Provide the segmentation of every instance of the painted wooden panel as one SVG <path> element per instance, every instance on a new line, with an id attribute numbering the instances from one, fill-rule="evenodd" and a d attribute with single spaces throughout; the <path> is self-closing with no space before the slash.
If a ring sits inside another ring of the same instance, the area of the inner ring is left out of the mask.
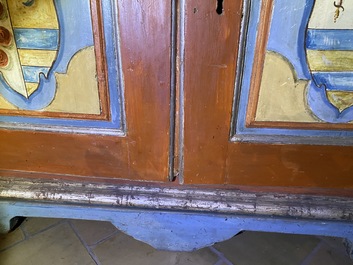
<path id="1" fill-rule="evenodd" d="M 181 88 L 180 99 L 182 111 L 181 128 L 183 136 L 180 150 L 181 152 L 180 175 L 188 183 L 194 183 L 203 184 L 224 182 L 223 170 L 225 169 L 226 159 L 224 152 L 227 148 L 227 144 L 229 136 L 229 129 L 227 125 L 231 118 L 232 93 L 234 88 L 237 55 L 238 53 L 237 44 L 239 40 L 242 10 L 242 0 L 224 2 L 222 14 L 218 14 L 216 8 L 216 1 L 196 0 L 198 1 L 181 1 L 182 20 L 180 33 L 184 34 L 180 37 L 181 45 L 181 70 L 180 78 Z"/>
<path id="2" fill-rule="evenodd" d="M 184 1 L 181 10 L 184 15 L 181 44 L 181 75 L 182 91 L 180 99 L 184 113 L 181 122 L 185 139 L 181 142 L 182 154 L 181 159 L 183 182 L 189 184 L 223 184 L 256 187 L 260 190 L 269 187 L 279 190 L 289 187 L 288 193 L 296 187 L 316 188 L 345 190 L 352 194 L 353 183 L 352 176 L 353 169 L 352 146 L 337 146 L 350 144 L 350 124 L 341 119 L 339 123 L 321 121 L 309 111 L 304 92 L 311 75 L 305 81 L 303 68 L 293 76 L 293 69 L 277 50 L 266 50 L 269 45 L 276 45 L 286 57 L 297 62 L 298 66 L 305 64 L 308 70 L 304 43 L 299 47 L 305 62 L 300 61 L 296 41 L 298 37 L 298 13 L 303 13 L 306 6 L 299 8 L 299 1 L 255 1 L 223 1 L 223 10 L 221 14 L 216 13 L 216 2 L 193 1 Z M 247 87 L 257 82 L 261 85 L 265 81 L 280 84 L 280 93 L 271 93 L 267 99 L 269 103 L 264 106 L 264 110 L 271 110 L 275 102 L 280 108 L 271 112 L 278 117 L 284 111 L 290 114 L 291 120 L 277 122 L 269 121 L 264 122 L 256 120 L 248 127 L 246 120 L 248 105 L 258 101 L 249 100 Z M 272 27 L 275 23 L 280 36 L 271 42 Z M 266 69 L 262 65 L 266 60 L 276 66 L 276 70 Z M 334 5 L 329 19 L 333 22 L 335 9 Z M 253 57 L 264 55 L 263 61 Z M 345 11 L 341 13 L 336 23 L 342 18 Z M 302 41 L 306 31 L 303 25 Z M 283 38 L 285 33 L 292 37 Z M 303 1 L 309 5 L 310 1 Z"/>
<path id="3" fill-rule="evenodd" d="M 113 34 L 110 33 L 114 18 L 112 5 L 105 1 L 96 0 L 74 1 L 61 0 L 7 1 L 1 1 L 2 13 L 0 19 L 0 26 L 3 36 L 8 36 L 8 40 L 2 40 L 0 44 L 0 51 L 4 61 L 0 69 L 0 110 L 2 127 L 50 130 L 54 127 L 58 131 L 62 125 L 81 132 L 86 128 L 90 129 L 97 128 L 106 133 L 120 132 L 124 130 L 122 93 L 123 91 L 122 76 L 117 68 L 120 58 L 119 46 Z M 107 70 L 110 74 L 108 82 Z M 33 127 L 27 125 L 32 123 Z"/>
<path id="4" fill-rule="evenodd" d="M 352 78 L 353 63 L 352 56 L 353 43 L 352 39 L 353 25 L 348 15 L 353 11 L 353 4 L 346 1 L 308 1 L 302 0 L 289 3 L 281 0 L 251 1 L 246 12 L 249 20 L 247 26 L 243 30 L 244 59 L 239 67 L 243 74 L 242 78 L 237 81 L 239 85 L 237 93 L 238 97 L 235 106 L 236 113 L 233 118 L 234 126 L 234 140 L 257 141 L 261 142 L 274 141 L 273 136 L 277 136 L 277 141 L 285 143 L 306 143 L 305 137 L 311 137 L 311 144 L 352 144 L 353 99 Z M 330 137 L 335 137 L 335 142 L 330 142 Z"/>
<path id="5" fill-rule="evenodd" d="M 168 181 L 170 74 L 171 20 L 170 22 L 171 4 L 166 1 L 139 0 L 127 1 L 93 0 L 52 0 L 12 1 L 0 1 L 9 8 L 17 8 L 15 23 L 7 26 L 13 30 L 21 29 L 17 39 L 18 47 L 18 59 L 24 66 L 18 67 L 23 73 L 27 89 L 32 92 L 26 96 L 10 88 L 0 87 L 0 172 L 0 176 L 15 175 L 20 178 L 30 178 L 40 176 L 44 178 L 77 178 L 83 180 L 101 179 L 105 181 L 116 179 L 126 179 L 160 181 Z M 38 33 L 46 31 L 41 20 L 46 21 L 51 30 L 37 41 Z M 54 49 L 52 45 L 59 37 L 58 48 Z M 59 29 L 58 35 L 51 35 L 55 27 Z M 31 15 L 26 11 L 34 9 Z M 17 16 L 17 12 L 25 15 Z M 57 17 L 49 18 L 50 14 Z M 0 49 L 7 49 L 0 45 Z"/>

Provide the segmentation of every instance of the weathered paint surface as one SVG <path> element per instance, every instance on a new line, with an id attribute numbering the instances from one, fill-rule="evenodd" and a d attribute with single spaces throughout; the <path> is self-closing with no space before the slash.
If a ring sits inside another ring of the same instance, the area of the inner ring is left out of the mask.
<path id="1" fill-rule="evenodd" d="M 8 1 L 12 20 L 0 20 L 0 25 L 10 29 L 14 44 L 7 47 L 0 46 L 1 49 L 5 49 L 11 61 L 7 66 L 0 69 L 6 78 L 13 80 L 14 85 L 9 85 L 10 81 L 3 81 L 0 77 L 0 108 L 5 114 L 0 117 L 2 127 L 28 130 L 63 131 L 85 132 L 109 134 L 120 134 L 122 127 L 122 75 L 117 67 L 120 63 L 120 57 L 118 27 L 115 20 L 114 7 L 108 0 L 98 1 L 103 12 L 94 17 L 90 0 L 80 1 L 56 0 L 36 0 L 33 4 L 27 6 L 21 1 Z M 98 85 L 101 79 L 102 68 L 97 71 L 102 54 L 106 58 L 104 67 L 109 74 L 108 84 L 103 88 Z M 111 119 L 96 119 L 106 107 Z M 99 23 L 104 24 L 104 31 L 102 24 L 100 44 L 95 38 L 98 33 L 96 28 Z M 93 46 L 104 48 L 104 53 L 98 55 L 98 51 L 93 51 Z M 110 98 L 112 104 L 105 104 L 102 94 Z M 76 118 L 65 118 L 72 115 Z M 9 48 L 15 49 L 10 53 Z M 13 115 L 12 110 L 18 111 Z"/>
<path id="2" fill-rule="evenodd" d="M 322 124 L 350 123 L 353 119 L 353 95 L 351 86 L 352 74 L 352 62 L 351 58 L 352 42 L 352 23 L 349 18 L 353 7 L 352 3 L 344 2 L 345 11 L 340 10 L 339 17 L 335 20 L 336 8 L 331 1 L 300 0 L 292 1 L 274 0 L 271 8 L 272 12 L 269 23 L 269 36 L 264 42 L 265 52 L 275 54 L 285 68 L 285 72 L 270 60 L 266 60 L 264 65 L 254 70 L 252 67 L 257 53 L 256 44 L 262 34 L 259 29 L 263 22 L 261 3 L 271 1 L 253 1 L 249 11 L 249 22 L 244 33 L 245 56 L 240 98 L 238 106 L 237 122 L 235 130 L 238 136 L 233 139 L 244 139 L 250 141 L 274 141 L 269 136 L 278 135 L 284 138 L 283 142 L 297 142 L 292 136 L 303 138 L 308 136 L 315 137 L 311 144 L 317 143 L 321 144 L 329 142 L 328 137 L 344 137 L 348 139 L 353 135 L 351 129 L 337 130 L 328 128 L 313 130 L 312 124 Z M 257 128 L 247 127 L 244 116 L 249 115 L 247 109 L 250 89 L 253 76 L 262 76 L 259 99 L 253 121 L 262 123 Z M 311 123 L 303 129 L 298 123 Z M 344 141 L 345 146 L 352 144 Z M 269 123 L 275 123 L 280 125 L 274 125 Z M 294 103 L 300 101 L 299 105 Z"/>
<path id="3" fill-rule="evenodd" d="M 7 232 L 10 228 L 10 220 L 15 216 L 35 217 L 68 218 L 109 221 L 122 231 L 159 249 L 169 250 L 190 251 L 210 245 L 230 238 L 241 231 L 259 231 L 315 235 L 332 236 L 346 238 L 348 242 L 353 241 L 353 198 L 346 197 L 302 195 L 280 193 L 248 192 L 237 190 L 203 189 L 195 189 L 188 187 L 181 187 L 177 188 L 167 187 L 123 185 L 108 185 L 100 184 L 42 180 L 26 180 L 7 178 L 0 178 L 0 232 Z"/>
<path id="4" fill-rule="evenodd" d="M 63 181 L 37 180 L 36 179 L 28 180 L 8 178 L 0 178 L 0 200 L 21 200 L 51 203 L 66 203 L 91 206 L 118 207 L 131 207 L 149 209 L 203 212 L 225 214 L 249 215 L 254 214 L 264 216 L 270 216 L 313 219 L 346 221 L 353 222 L 353 197 L 324 196 L 263 192 L 250 192 L 238 190 L 207 189 L 184 187 L 175 188 L 171 187 L 163 187 L 121 184 L 123 185 L 107 185 L 95 183 L 82 183 Z"/>
<path id="5" fill-rule="evenodd" d="M 0 226 L 1 232 L 8 232 L 10 219 L 16 216 L 62 218 L 68 218 L 109 221 L 115 225 L 118 229 L 132 236 L 136 239 L 147 243 L 157 249 L 163 250 L 180 251 L 192 251 L 222 241 L 229 239 L 241 231 L 257 231 L 302 234 L 314 235 L 333 236 L 345 238 L 349 240 L 353 240 L 353 223 L 334 221 L 327 221 L 282 218 L 238 215 L 231 214 L 193 213 L 186 211 L 177 211 L 177 212 L 157 210 L 130 209 L 114 207 L 96 207 L 72 205 L 38 203 L 13 201 L 0 201 Z"/>

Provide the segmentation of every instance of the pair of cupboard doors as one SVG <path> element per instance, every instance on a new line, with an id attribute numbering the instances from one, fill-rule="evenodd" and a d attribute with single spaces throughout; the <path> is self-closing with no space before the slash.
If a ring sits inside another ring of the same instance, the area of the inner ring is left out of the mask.
<path id="1" fill-rule="evenodd" d="M 9 32 L 10 45 L 3 41 L 0 48 L 8 58 L 1 70 L 1 89 L 0 174 L 5 177 L 63 179 L 67 180 L 112 182 L 117 180 L 162 183 L 206 184 L 226 187 L 245 186 L 256 188 L 297 189 L 338 194 L 353 188 L 353 155 L 350 111 L 353 104 L 349 90 L 343 83 L 349 84 L 349 60 L 339 61 L 350 57 L 348 44 L 343 55 L 338 54 L 334 43 L 324 51 L 322 38 L 344 38 L 333 31 L 341 24 L 350 35 L 350 30 L 344 21 L 349 12 L 350 6 L 338 15 L 331 2 L 317 7 L 319 1 L 249 0 L 85 0 L 79 1 L 59 0 L 11 1 L 2 1 L 1 30 Z M 326 12 L 325 23 L 314 17 L 319 12 Z M 335 87 L 320 83 L 325 76 Z M 337 63 L 336 71 L 327 67 Z M 341 82 L 332 81 L 338 75 Z"/>

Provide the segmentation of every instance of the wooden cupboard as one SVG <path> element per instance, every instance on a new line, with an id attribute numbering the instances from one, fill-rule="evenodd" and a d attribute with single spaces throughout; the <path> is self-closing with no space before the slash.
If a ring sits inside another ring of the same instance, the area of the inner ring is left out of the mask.
<path id="1" fill-rule="evenodd" d="M 347 11 L 336 16 L 341 9 L 323 1 L 322 6 L 316 1 L 248 0 L 191 0 L 168 1 L 134 0 L 35 1 L 26 3 L 1 0 L 3 11 L 0 26 L 9 29 L 12 45 L 0 44 L 9 59 L 0 79 L 0 109 L 1 115 L 0 148 L 1 196 L 6 203 L 12 200 L 51 204 L 74 218 L 88 218 L 83 213 L 79 216 L 64 205 L 76 204 L 100 211 L 98 207 L 130 207 L 132 211 L 174 210 L 207 214 L 228 214 L 234 216 L 246 214 L 287 218 L 308 218 L 320 228 L 319 219 L 338 222 L 344 220 L 349 222 L 331 234 L 348 238 L 352 216 L 353 161 L 351 114 L 353 103 L 349 88 L 350 68 L 350 22 L 344 21 Z M 16 214 L 5 203 L 7 214 L 4 223 Z M 317 13 L 327 11 L 325 22 L 318 22 Z M 23 89 L 11 84 L 9 79 L 20 80 Z M 325 52 L 322 47 L 325 36 L 331 41 Z M 306 233 L 298 228 L 278 231 Z M 336 28 L 347 31 L 344 37 L 335 32 Z M 342 48 L 337 43 L 344 43 L 345 54 L 337 54 Z M 54 22 L 50 25 L 42 25 L 40 19 Z M 43 212 L 38 204 L 37 215 L 44 216 Z M 104 214 L 99 214 L 94 219 L 104 219 Z M 336 68 L 326 68 L 336 63 Z M 20 74 L 14 79 L 16 70 Z"/>

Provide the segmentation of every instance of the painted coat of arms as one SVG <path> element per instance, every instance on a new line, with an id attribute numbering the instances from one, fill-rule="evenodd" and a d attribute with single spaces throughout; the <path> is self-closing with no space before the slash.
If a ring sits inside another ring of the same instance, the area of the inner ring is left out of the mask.
<path id="1" fill-rule="evenodd" d="M 53 0 L 42 1 L 30 0 L 26 2 L 9 0 L 10 1 L 3 0 L 0 4 L 0 65 L 1 69 L 0 84 L 9 90 L 13 90 L 27 99 L 38 89 L 42 79 L 47 79 L 51 68 L 57 56 L 59 45 L 59 24 Z M 39 9 L 46 12 L 38 14 L 38 3 L 43 6 Z"/>
<path id="2" fill-rule="evenodd" d="M 351 16 L 353 9 L 353 2 L 341 0 L 336 1 L 323 0 L 315 2 L 312 6 L 307 28 L 306 33 L 305 45 L 308 65 L 312 78 L 312 83 L 309 88 L 309 97 L 308 104 L 319 118 L 329 122 L 347 122 L 353 119 L 352 113 L 353 109 L 353 57 L 352 53 L 353 49 L 353 23 Z M 323 99 L 321 105 L 318 99 Z"/>
<path id="3" fill-rule="evenodd" d="M 0 0 L 0 128 L 16 128 L 46 130 L 77 130 L 81 132 L 87 132 L 86 128 L 99 128 L 99 132 L 115 133 L 122 128 L 122 110 L 120 83 L 122 73 L 116 69 L 120 59 L 120 51 L 117 47 L 116 42 L 117 34 L 113 6 L 109 0 Z"/>
<path id="4" fill-rule="evenodd" d="M 353 12 L 353 2 L 345 0 L 298 0 L 294 1 L 276 0 L 265 0 L 261 1 L 252 1 L 248 37 L 248 43 L 260 38 L 263 42 L 267 42 L 263 51 L 255 51 L 248 50 L 248 54 L 254 53 L 252 60 L 250 54 L 246 56 L 247 63 L 255 65 L 260 60 L 264 64 L 252 69 L 253 73 L 261 69 L 261 79 L 257 86 L 252 85 L 248 102 L 257 101 L 252 110 L 247 110 L 254 115 L 248 115 L 249 119 L 248 123 L 256 126 L 255 122 L 273 122 L 268 126 L 275 127 L 275 122 L 292 122 L 286 127 L 295 129 L 298 123 L 300 128 L 306 127 L 310 128 L 314 123 L 351 123 L 353 119 Z M 263 28 L 259 25 L 269 24 L 269 28 Z M 244 78 L 252 78 L 249 74 Z"/>
<path id="5" fill-rule="evenodd" d="M 353 144 L 353 18 L 353 2 L 346 0 L 297 0 L 293 1 L 279 0 L 251 0 L 245 2 L 244 16 L 247 23 L 243 29 L 241 49 L 243 56 L 239 59 L 241 63 L 238 67 L 241 71 L 241 76 L 238 83 L 239 87 L 235 92 L 237 99 L 234 106 L 237 112 L 234 116 L 234 139 L 244 141 L 264 141 L 289 143 L 330 144 L 339 142 L 343 145 Z"/>
<path id="6" fill-rule="evenodd" d="M 93 29 L 97 25 L 98 21 L 93 22 L 91 14 L 91 6 L 101 2 L 90 0 L 75 1 L 69 0 L 0 0 L 0 110 L 2 114 L 20 115 L 19 110 L 63 113 L 100 115 L 102 106 L 99 104 L 102 100 L 99 93 L 97 77 L 97 67 Z M 26 115 L 39 115 L 32 112 L 26 112 Z"/>
<path id="7" fill-rule="evenodd" d="M 60 40 L 60 34 L 59 21 L 54 0 L 28 0 L 24 1 L 12 0 L 2 0 L 0 3 L 0 89 L 6 100 L 19 107 L 25 109 L 39 109 L 44 107 L 49 104 L 52 99 L 48 97 L 40 103 L 31 103 L 30 97 L 38 93 L 47 93 L 41 88 L 50 80 L 49 75 L 52 75 L 51 79 L 55 78 L 51 72 L 58 55 Z"/>

